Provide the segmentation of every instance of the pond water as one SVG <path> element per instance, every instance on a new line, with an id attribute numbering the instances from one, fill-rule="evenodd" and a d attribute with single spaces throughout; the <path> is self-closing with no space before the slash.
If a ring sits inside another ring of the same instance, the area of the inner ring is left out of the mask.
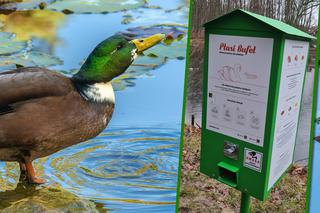
<path id="1" fill-rule="evenodd" d="M 45 168 L 45 177 L 59 184 L 65 189 L 83 198 L 90 199 L 103 204 L 106 209 L 118 212 L 149 212 L 153 211 L 160 212 L 174 212 L 176 190 L 179 140 L 179 134 L 181 133 L 174 128 L 163 128 L 146 126 L 140 127 L 116 127 L 112 125 L 98 137 L 88 142 L 62 151 L 51 156 L 42 164 Z"/>
<path id="2" fill-rule="evenodd" d="M 309 204 L 309 208 L 311 213 L 319 212 L 320 210 L 320 205 L 319 201 L 320 193 L 319 189 L 320 181 L 320 169 L 319 171 L 320 163 L 320 143 L 314 140 L 313 149 L 313 153 L 312 164 L 311 169 L 312 167 L 311 181 L 310 188 L 310 192 L 309 196 L 310 196 Z M 318 84 L 317 95 L 316 118 L 318 118 L 319 120 L 320 114 L 320 84 Z M 315 136 L 319 136 L 320 134 L 320 124 L 316 122 L 315 129 Z M 319 80 L 319 75 L 318 77 L 318 82 Z"/>
<path id="3" fill-rule="evenodd" d="M 97 137 L 86 142 L 73 146 L 42 159 L 37 160 L 34 164 L 40 176 L 46 179 L 47 183 L 40 187 L 58 186 L 82 199 L 95 203 L 99 211 L 126 212 L 173 212 L 175 207 L 179 145 L 180 141 L 180 131 L 182 114 L 183 88 L 185 65 L 185 59 L 169 59 L 163 64 L 145 74 L 132 79 L 130 84 L 123 89 L 116 91 L 116 107 L 112 120 L 106 129 Z M 166 5 L 161 1 L 150 1 L 149 5 L 160 5 L 162 9 L 143 8 L 107 14 L 78 14 L 64 15 L 54 34 L 54 38 L 45 39 L 33 35 L 33 49 L 50 54 L 63 60 L 63 65 L 49 66 L 49 69 L 64 70 L 79 69 L 83 61 L 97 44 L 106 38 L 118 32 L 123 31 L 131 27 L 173 23 L 181 25 L 187 25 L 187 1 L 175 0 Z M 0 192 L 16 186 L 18 175 L 18 169 L 16 164 L 0 162 Z M 129 14 L 135 19 L 128 24 L 121 24 L 124 15 Z M 182 5 L 180 9 L 171 13 L 165 10 L 177 8 Z"/>

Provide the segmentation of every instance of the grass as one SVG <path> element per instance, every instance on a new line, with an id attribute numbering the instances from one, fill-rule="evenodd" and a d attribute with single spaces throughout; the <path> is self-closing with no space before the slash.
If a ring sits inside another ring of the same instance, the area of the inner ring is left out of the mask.
<path id="1" fill-rule="evenodd" d="M 179 212 L 184 213 L 192 212 L 199 213 L 219 212 L 228 213 L 239 212 L 240 204 L 240 192 L 217 181 L 207 177 L 199 173 L 200 151 L 200 142 L 201 136 L 200 129 L 188 126 L 185 127 L 185 138 L 183 151 L 183 155 L 180 198 Z M 272 191 L 268 199 L 264 203 L 252 197 L 252 203 L 251 212 L 276 212 L 295 213 L 304 212 L 306 199 L 305 200 L 307 172 L 306 168 L 295 164 L 282 181 L 280 181 Z"/>

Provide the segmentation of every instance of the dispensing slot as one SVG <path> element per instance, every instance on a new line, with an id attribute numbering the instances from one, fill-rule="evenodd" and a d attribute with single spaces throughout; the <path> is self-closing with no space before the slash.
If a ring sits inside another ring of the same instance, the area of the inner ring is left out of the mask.
<path id="1" fill-rule="evenodd" d="M 236 167 L 224 162 L 220 162 L 218 165 L 219 171 L 219 175 L 218 180 L 232 187 L 236 187 L 238 184 L 238 174 L 239 168 Z"/>

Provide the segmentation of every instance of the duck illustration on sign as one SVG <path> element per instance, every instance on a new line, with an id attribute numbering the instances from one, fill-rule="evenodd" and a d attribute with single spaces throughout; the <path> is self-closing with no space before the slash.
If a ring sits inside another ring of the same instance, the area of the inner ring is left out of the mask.
<path id="1" fill-rule="evenodd" d="M 242 70 L 242 66 L 240 64 L 236 64 L 232 66 L 228 66 L 228 65 L 222 67 L 222 69 L 218 70 L 218 75 L 221 80 L 223 80 L 235 82 L 241 82 L 241 80 L 242 78 L 251 79 L 253 80 L 257 78 L 257 75 L 255 74 L 250 73 L 246 72 L 242 73 L 241 70 Z"/>

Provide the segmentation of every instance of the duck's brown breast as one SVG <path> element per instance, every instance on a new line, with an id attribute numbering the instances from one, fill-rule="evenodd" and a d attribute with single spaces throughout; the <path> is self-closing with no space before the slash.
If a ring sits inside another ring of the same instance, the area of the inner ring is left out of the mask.
<path id="1" fill-rule="evenodd" d="M 89 102 L 82 98 L 78 92 L 74 90 L 64 96 L 52 97 L 46 97 L 24 102 L 21 104 L 15 104 L 15 111 L 1 116 L 0 123 L 0 160 L 9 161 L 16 161 L 20 159 L 22 154 L 28 154 L 33 159 L 46 156 L 72 145 L 85 141 L 99 134 L 107 125 L 112 115 L 114 108 L 114 104 L 110 102 L 106 103 L 99 103 Z"/>

